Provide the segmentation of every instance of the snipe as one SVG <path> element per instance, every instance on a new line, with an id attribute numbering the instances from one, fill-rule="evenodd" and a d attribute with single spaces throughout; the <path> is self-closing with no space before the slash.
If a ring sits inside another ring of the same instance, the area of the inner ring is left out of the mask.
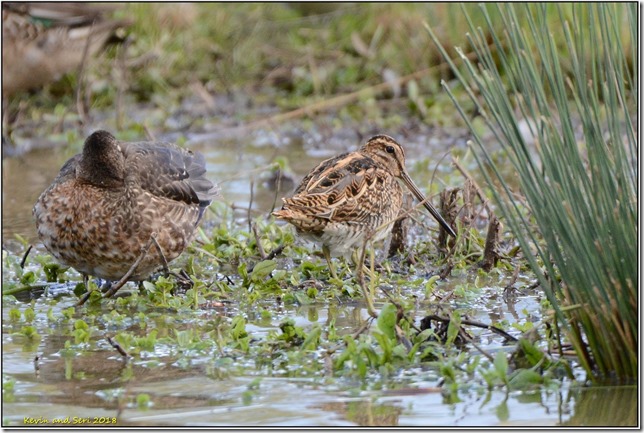
<path id="1" fill-rule="evenodd" d="M 90 275 L 111 281 L 119 280 L 127 273 L 142 253 L 142 248 L 154 238 L 163 255 L 153 248 L 144 256 L 127 280 L 140 281 L 162 266 L 165 260 L 169 261 L 179 256 L 192 240 L 205 210 L 218 194 L 216 186 L 205 177 L 205 161 L 203 155 L 180 148 L 171 143 L 153 142 L 120 142 L 107 131 L 96 131 L 86 139 L 82 152 L 67 161 L 54 181 L 39 197 L 33 209 L 38 235 L 45 247 L 61 264 L 73 267 L 86 276 Z"/>
<path id="2" fill-rule="evenodd" d="M 378 135 L 371 138 L 358 151 L 339 155 L 322 162 L 304 178 L 292 197 L 283 199 L 283 208 L 272 213 L 276 218 L 285 220 L 294 225 L 300 235 L 322 244 L 322 249 L 333 277 L 338 278 L 331 262 L 331 256 L 342 256 L 363 245 L 367 241 L 375 242 L 385 238 L 389 233 L 401 210 L 403 191 L 398 181 L 400 179 L 449 234 L 456 237 L 455 232 L 420 191 L 408 174 L 405 167 L 405 155 L 402 146 L 391 137 L 384 135 Z"/>

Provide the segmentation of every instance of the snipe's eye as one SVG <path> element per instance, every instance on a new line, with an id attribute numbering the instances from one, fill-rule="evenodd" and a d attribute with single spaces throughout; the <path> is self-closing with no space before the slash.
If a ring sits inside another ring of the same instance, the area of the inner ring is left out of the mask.
<path id="1" fill-rule="evenodd" d="M 396 151 L 395 150 L 393 146 L 386 146 L 386 148 L 385 148 L 387 152 L 392 154 Z"/>

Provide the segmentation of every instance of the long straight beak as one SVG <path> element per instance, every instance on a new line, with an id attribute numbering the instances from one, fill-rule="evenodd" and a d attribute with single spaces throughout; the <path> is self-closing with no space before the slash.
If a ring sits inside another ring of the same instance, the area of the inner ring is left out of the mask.
<path id="1" fill-rule="evenodd" d="M 449 234 L 454 237 L 456 237 L 456 233 L 452 228 L 445 220 L 436 209 L 424 196 L 406 172 L 402 170 L 401 177 L 402 179 L 412 193 L 424 206 L 430 213 L 446 231 Z"/>

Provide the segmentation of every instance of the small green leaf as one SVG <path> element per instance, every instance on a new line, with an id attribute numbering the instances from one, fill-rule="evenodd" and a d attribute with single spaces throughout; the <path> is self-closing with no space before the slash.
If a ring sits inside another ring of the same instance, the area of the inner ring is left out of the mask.
<path id="1" fill-rule="evenodd" d="M 495 369 L 500 378 L 505 382 L 507 382 L 508 361 L 505 353 L 500 351 L 495 354 L 494 365 Z"/>
<path id="2" fill-rule="evenodd" d="M 158 291 L 156 285 L 153 283 L 149 281 L 145 280 L 144 282 L 143 280 L 143 286 L 146 291 L 150 293 L 155 293 Z"/>
<path id="3" fill-rule="evenodd" d="M 540 374 L 533 370 L 529 369 L 520 369 L 515 372 L 512 376 L 508 384 L 511 389 L 521 390 L 533 387 L 534 386 L 543 383 L 543 378 Z"/>
<path id="4" fill-rule="evenodd" d="M 141 393 L 136 396 L 136 404 L 138 409 L 141 410 L 147 410 L 149 407 L 151 403 L 149 394 L 145 393 Z"/>
<path id="5" fill-rule="evenodd" d="M 38 341 L 41 338 L 37 331 L 35 327 L 31 326 L 26 326 L 22 328 L 21 333 L 23 335 L 30 340 L 34 341 Z"/>
<path id="6" fill-rule="evenodd" d="M 76 284 L 73 290 L 74 294 L 78 297 L 80 298 L 81 297 L 87 292 L 87 288 L 85 284 L 82 282 L 80 282 Z"/>
<path id="7" fill-rule="evenodd" d="M 379 363 L 376 358 L 375 365 L 384 364 L 384 363 L 391 362 L 393 357 L 392 356 L 393 346 L 392 341 L 385 333 L 374 332 L 373 335 L 382 350 L 382 356 Z M 368 353 L 365 349 L 365 353 L 369 354 Z"/>
<path id="8" fill-rule="evenodd" d="M 314 300 L 312 299 L 307 295 L 301 292 L 296 292 L 292 294 L 300 305 L 306 305 L 310 304 L 314 302 Z"/>
<path id="9" fill-rule="evenodd" d="M 32 322 L 35 318 L 35 314 L 34 310 L 30 307 L 24 310 L 24 317 L 26 322 Z"/>
<path id="10" fill-rule="evenodd" d="M 378 329 L 391 339 L 395 338 L 395 328 L 397 316 L 397 308 L 393 304 L 389 303 L 383 307 L 378 316 L 377 323 Z"/>
<path id="11" fill-rule="evenodd" d="M 48 263 L 43 268 L 47 282 L 57 282 L 60 276 L 64 274 L 69 268 L 67 267 L 63 267 L 56 263 Z"/>
<path id="12" fill-rule="evenodd" d="M 248 336 L 247 332 L 245 329 L 246 322 L 244 316 L 235 316 L 232 321 L 231 330 L 231 334 L 233 339 L 237 340 Z"/>
<path id="13" fill-rule="evenodd" d="M 9 312 L 9 318 L 11 322 L 16 322 L 20 321 L 21 317 L 21 313 L 19 309 L 15 308 L 12 308 Z"/>
<path id="14" fill-rule="evenodd" d="M 74 325 L 74 329 L 81 329 L 85 330 L 89 329 L 89 327 L 87 323 L 81 319 L 79 319 L 75 321 Z"/>
<path id="15" fill-rule="evenodd" d="M 305 339 L 302 345 L 302 350 L 316 350 L 322 333 L 322 328 L 319 326 L 315 326 L 308 334 Z"/>
<path id="16" fill-rule="evenodd" d="M 269 275 L 276 267 L 276 261 L 272 260 L 265 260 L 256 264 L 252 272 L 251 278 L 255 281 L 257 281 L 262 279 Z"/>
<path id="17" fill-rule="evenodd" d="M 69 307 L 69 308 L 62 310 L 62 313 L 64 318 L 69 320 L 70 319 L 74 316 L 75 312 L 75 308 L 73 307 Z"/>
<path id="18" fill-rule="evenodd" d="M 250 390 L 257 390 L 261 387 L 260 386 L 262 379 L 263 378 L 259 377 L 254 379 L 248 384 L 247 389 Z"/>
<path id="19" fill-rule="evenodd" d="M 528 339 L 522 338 L 519 341 L 519 346 L 522 350 L 526 360 L 529 362 L 530 366 L 534 366 L 538 364 L 545 357 L 544 353 L 532 344 Z"/>
<path id="20" fill-rule="evenodd" d="M 430 277 L 425 284 L 425 288 L 426 292 L 430 292 L 435 288 L 436 284 L 437 281 L 440 280 L 440 275 L 435 275 L 431 277 Z"/>
<path id="21" fill-rule="evenodd" d="M 459 333 L 461 320 L 460 314 L 457 312 L 453 312 L 450 316 L 450 320 L 448 326 L 446 342 L 445 341 L 446 346 L 452 345 Z"/>
<path id="22" fill-rule="evenodd" d="M 248 391 L 246 391 L 242 392 L 242 403 L 245 405 L 249 405 L 252 403 L 253 397 L 254 392 L 246 390 Z"/>
<path id="23" fill-rule="evenodd" d="M 29 271 L 24 273 L 20 279 L 20 282 L 25 285 L 30 285 L 36 282 L 36 276 L 34 272 L 33 271 Z"/>
<path id="24" fill-rule="evenodd" d="M 308 297 L 312 299 L 314 299 L 317 297 L 318 293 L 318 292 L 317 288 L 313 287 L 309 287 L 306 292 Z"/>

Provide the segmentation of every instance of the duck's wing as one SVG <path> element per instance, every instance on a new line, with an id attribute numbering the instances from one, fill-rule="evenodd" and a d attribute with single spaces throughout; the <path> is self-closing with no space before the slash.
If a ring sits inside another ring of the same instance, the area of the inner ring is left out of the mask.
<path id="1" fill-rule="evenodd" d="M 198 204 L 202 207 L 206 207 L 219 195 L 217 186 L 206 177 L 205 159 L 202 154 L 183 149 L 171 143 L 140 142 L 138 143 L 120 143 L 125 156 L 127 169 L 126 182 L 133 182 L 141 188 L 156 196 L 191 204 Z"/>

